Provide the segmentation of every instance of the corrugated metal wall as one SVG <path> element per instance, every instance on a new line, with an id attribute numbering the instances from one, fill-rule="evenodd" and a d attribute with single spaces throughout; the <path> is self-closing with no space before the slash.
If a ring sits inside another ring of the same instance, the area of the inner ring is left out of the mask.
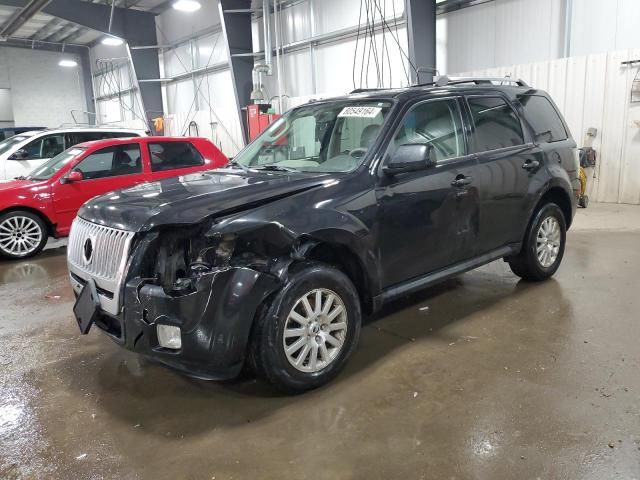
<path id="1" fill-rule="evenodd" d="M 436 32 L 438 41 L 437 58 L 437 69 L 443 73 L 507 65 L 517 62 L 521 63 L 547 60 L 563 56 L 564 40 L 564 0 L 496 0 L 437 16 Z"/>
<path id="2" fill-rule="evenodd" d="M 593 55 L 567 58 L 545 62 L 515 65 L 460 73 L 459 76 L 500 77 L 509 76 L 522 79 L 532 86 L 549 92 L 563 113 L 574 137 L 579 145 L 585 145 L 587 128 L 596 127 L 598 131 L 592 145 L 598 152 L 598 165 L 595 172 L 595 178 L 589 178 L 589 198 L 595 201 L 640 204 L 640 103 L 631 103 L 631 86 L 634 78 L 640 69 L 640 65 L 624 66 L 620 62 L 640 59 L 640 49 L 628 49 Z"/>

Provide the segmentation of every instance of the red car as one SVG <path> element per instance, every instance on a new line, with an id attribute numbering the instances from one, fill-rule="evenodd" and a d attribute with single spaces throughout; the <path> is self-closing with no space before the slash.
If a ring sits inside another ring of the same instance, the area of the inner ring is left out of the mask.
<path id="1" fill-rule="evenodd" d="M 38 253 L 45 245 L 49 236 L 63 237 L 68 235 L 72 222 L 82 204 L 96 196 L 145 182 L 217 168 L 228 164 L 228 158 L 207 139 L 198 138 L 141 137 L 111 139 L 82 143 L 68 149 L 50 160 L 32 172 L 29 177 L 8 181 L 0 181 L 0 255 L 12 259 L 31 257 Z"/>

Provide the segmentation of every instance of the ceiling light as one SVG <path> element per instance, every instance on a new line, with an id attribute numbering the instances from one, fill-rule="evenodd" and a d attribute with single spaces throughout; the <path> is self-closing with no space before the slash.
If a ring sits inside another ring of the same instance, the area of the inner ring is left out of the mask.
<path id="1" fill-rule="evenodd" d="M 68 59 L 64 59 L 59 61 L 58 65 L 62 67 L 75 67 L 78 65 L 76 61 L 74 60 Z"/>
<path id="2" fill-rule="evenodd" d="M 124 42 L 121 38 L 110 36 L 108 36 L 103 38 L 101 42 L 103 45 L 114 46 L 118 46 L 123 44 Z"/>
<path id="3" fill-rule="evenodd" d="M 195 0 L 176 0 L 172 5 L 174 9 L 185 12 L 194 12 L 200 9 L 201 5 L 199 1 Z"/>

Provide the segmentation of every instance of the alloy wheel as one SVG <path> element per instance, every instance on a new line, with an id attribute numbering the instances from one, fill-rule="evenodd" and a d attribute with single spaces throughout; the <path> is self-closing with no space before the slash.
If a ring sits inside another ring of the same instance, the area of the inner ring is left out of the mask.
<path id="1" fill-rule="evenodd" d="M 542 267 L 547 268 L 553 265 L 557 258 L 560 250 L 561 236 L 561 229 L 558 220 L 554 217 L 548 216 L 541 224 L 538 230 L 536 242 L 536 253 L 538 261 Z"/>
<path id="2" fill-rule="evenodd" d="M 287 359 L 292 366 L 298 370 L 307 373 L 317 372 L 325 368 L 337 358 L 345 342 L 348 328 L 346 308 L 341 298 L 333 291 L 321 288 L 310 291 L 298 299 L 289 313 L 285 324 L 283 338 L 283 346 Z"/>
<path id="3" fill-rule="evenodd" d="M 0 249 L 7 254 L 15 256 L 25 256 L 37 250 L 43 237 L 43 233 L 39 224 L 32 218 L 25 216 L 16 215 L 5 219 L 0 225 Z"/>

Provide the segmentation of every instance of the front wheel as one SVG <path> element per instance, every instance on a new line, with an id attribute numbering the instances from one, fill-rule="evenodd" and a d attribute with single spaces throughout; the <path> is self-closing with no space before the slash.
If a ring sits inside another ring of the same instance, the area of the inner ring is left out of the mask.
<path id="1" fill-rule="evenodd" d="M 252 366 L 258 375 L 282 391 L 289 393 L 299 393 L 324 385 L 335 377 L 343 367 L 357 344 L 361 326 L 361 314 L 359 298 L 356 289 L 344 273 L 328 265 L 316 263 L 308 265 L 291 275 L 287 283 L 265 307 L 257 322 L 251 340 L 250 355 Z"/>
<path id="2" fill-rule="evenodd" d="M 0 256 L 11 259 L 19 259 L 31 257 L 40 252 L 44 247 L 48 239 L 47 229 L 45 224 L 39 216 L 33 213 L 26 211 L 14 211 L 0 215 Z"/>
<path id="3" fill-rule="evenodd" d="M 566 238 L 566 225 L 564 215 L 556 203 L 547 203 L 537 211 L 527 233 L 521 252 L 508 260 L 511 270 L 517 275 L 524 279 L 531 281 L 540 281 L 551 277 L 558 269 L 564 253 Z"/>

